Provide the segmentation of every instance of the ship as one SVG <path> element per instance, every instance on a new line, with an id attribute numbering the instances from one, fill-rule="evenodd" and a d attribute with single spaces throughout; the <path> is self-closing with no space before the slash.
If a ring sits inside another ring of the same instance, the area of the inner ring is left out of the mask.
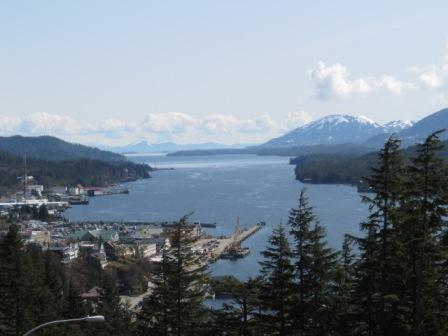
<path id="1" fill-rule="evenodd" d="M 250 249 L 247 247 L 243 247 L 240 246 L 236 247 L 230 247 L 226 252 L 221 255 L 221 259 L 227 259 L 234 260 L 242 258 L 250 254 Z"/>
<path id="2" fill-rule="evenodd" d="M 227 259 L 234 260 L 238 259 L 243 258 L 250 254 L 250 249 L 247 247 L 241 247 L 240 243 L 238 241 L 238 236 L 241 234 L 242 230 L 240 226 L 239 217 L 236 222 L 235 231 L 232 237 L 233 241 L 226 250 L 222 255 L 221 253 L 221 259 Z"/>

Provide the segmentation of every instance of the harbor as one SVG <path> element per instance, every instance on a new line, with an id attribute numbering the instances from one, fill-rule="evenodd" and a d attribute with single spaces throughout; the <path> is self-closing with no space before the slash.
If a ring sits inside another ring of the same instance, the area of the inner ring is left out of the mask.
<path id="1" fill-rule="evenodd" d="M 264 223 L 257 223 L 245 229 L 241 229 L 238 221 L 237 223 L 235 231 L 230 237 L 208 238 L 200 238 L 195 242 L 195 246 L 200 249 L 210 262 L 213 262 L 220 258 L 231 259 L 237 259 L 243 257 L 249 253 L 248 249 L 241 248 L 240 244 L 260 230 L 264 225 Z"/>

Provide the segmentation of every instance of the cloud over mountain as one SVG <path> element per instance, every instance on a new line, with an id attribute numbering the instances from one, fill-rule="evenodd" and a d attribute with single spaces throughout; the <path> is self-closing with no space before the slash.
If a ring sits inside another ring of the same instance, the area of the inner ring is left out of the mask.
<path id="1" fill-rule="evenodd" d="M 316 68 L 310 71 L 310 76 L 315 86 L 315 94 L 318 99 L 325 100 L 349 98 L 353 95 L 360 94 L 365 94 L 377 90 L 383 90 L 395 94 L 399 94 L 405 90 L 411 90 L 417 88 L 414 84 L 401 81 L 390 75 L 384 74 L 377 77 L 365 77 L 353 78 L 347 67 L 339 63 L 328 65 L 320 61 Z"/>
<path id="2" fill-rule="evenodd" d="M 208 136 L 240 134 L 276 134 L 287 128 L 287 122 L 296 124 L 291 126 L 296 127 L 308 120 L 309 116 L 303 112 L 296 114 L 289 115 L 285 123 L 274 121 L 269 115 L 259 115 L 252 118 L 242 118 L 229 114 L 214 114 L 204 117 L 197 117 L 181 112 L 169 112 L 165 113 L 149 113 L 141 120 L 130 121 L 119 118 L 111 118 L 95 123 L 84 120 L 76 120 L 68 115 L 43 113 L 37 113 L 22 117 L 0 116 L 0 135 L 11 135 L 15 134 L 28 135 L 51 135 L 63 137 L 74 137 L 88 141 L 89 138 L 125 139 L 129 141 L 152 138 L 156 141 L 163 141 L 175 139 L 184 135 L 199 135 Z"/>
<path id="3" fill-rule="evenodd" d="M 345 99 L 357 95 L 364 95 L 376 91 L 385 91 L 396 95 L 417 89 L 427 89 L 435 91 L 439 102 L 444 103 L 448 103 L 448 42 L 447 42 L 441 64 L 432 64 L 420 66 L 414 66 L 407 70 L 412 77 L 410 81 L 401 80 L 389 74 L 383 74 L 376 76 L 354 77 L 346 66 L 338 63 L 328 65 L 323 62 L 319 62 L 317 66 L 310 71 L 310 77 L 314 85 L 315 97 L 320 100 L 326 100 Z"/>

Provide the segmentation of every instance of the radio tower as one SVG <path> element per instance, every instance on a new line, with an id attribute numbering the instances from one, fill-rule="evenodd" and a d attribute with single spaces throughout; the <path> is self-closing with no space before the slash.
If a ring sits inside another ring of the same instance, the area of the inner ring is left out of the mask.
<path id="1" fill-rule="evenodd" d="M 26 154 L 24 154 L 23 163 L 23 193 L 24 203 L 26 203 L 27 197 L 26 198 L 27 188 L 27 184 L 28 178 Z"/>

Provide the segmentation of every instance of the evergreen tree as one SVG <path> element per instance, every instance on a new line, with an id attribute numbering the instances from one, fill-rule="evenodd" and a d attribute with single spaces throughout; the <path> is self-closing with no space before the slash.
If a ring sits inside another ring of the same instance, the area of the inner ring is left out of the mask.
<path id="1" fill-rule="evenodd" d="M 333 312 L 333 317 L 332 328 L 335 332 L 335 335 L 345 336 L 352 335 L 355 323 L 354 308 L 356 304 L 353 299 L 354 295 L 355 273 L 355 265 L 356 257 L 352 248 L 353 240 L 350 236 L 346 235 L 344 239 L 338 267 L 335 273 L 335 279 L 334 286 L 332 290 L 333 294 L 333 301 L 331 305 Z"/>
<path id="2" fill-rule="evenodd" d="M 367 219 L 361 226 L 361 230 L 367 233 L 365 237 L 357 240 L 360 251 L 360 259 L 357 266 L 357 288 L 356 293 L 358 304 L 358 332 L 364 332 L 369 335 L 399 335 L 406 334 L 406 310 L 400 302 L 400 298 L 404 295 L 402 288 L 402 272 L 406 271 L 403 261 L 405 255 L 399 215 L 400 205 L 403 198 L 404 188 L 404 167 L 402 155 L 399 151 L 400 141 L 391 136 L 379 152 L 377 159 L 377 166 L 371 168 L 372 175 L 364 179 L 375 196 L 363 196 L 363 201 L 369 205 L 369 215 Z"/>
<path id="3" fill-rule="evenodd" d="M 410 335 L 446 335 L 448 330 L 447 289 L 447 247 L 444 243 L 443 237 L 447 227 L 446 223 L 448 199 L 448 169 L 439 155 L 442 148 L 439 138 L 440 131 L 429 135 L 424 143 L 417 146 L 417 154 L 411 161 L 408 172 L 409 176 L 406 187 L 406 195 L 401 214 L 404 220 L 403 229 L 407 245 L 407 253 L 410 259 L 408 265 L 409 273 L 406 279 L 407 296 L 408 308 L 410 312 Z"/>
<path id="4" fill-rule="evenodd" d="M 40 206 L 38 212 L 38 219 L 42 221 L 47 221 L 49 218 L 49 214 L 47 206 L 44 204 Z"/>
<path id="5" fill-rule="evenodd" d="M 98 305 L 95 312 L 105 317 L 105 322 L 95 327 L 95 334 L 99 336 L 104 335 L 110 335 L 114 334 L 119 335 L 131 335 L 133 331 L 130 312 L 122 304 L 116 288 L 115 281 L 111 274 L 106 273 L 101 284 L 101 288 L 99 292 L 99 296 Z"/>
<path id="6" fill-rule="evenodd" d="M 34 321 L 30 315 L 30 302 L 33 298 L 27 291 L 29 282 L 28 275 L 31 270 L 27 266 L 26 257 L 23 244 L 16 225 L 11 225 L 7 234 L 0 242 L 0 334 L 6 336 L 10 335 L 15 336 L 21 335 L 33 326 Z"/>
<path id="7" fill-rule="evenodd" d="M 295 241 L 294 257 L 295 261 L 296 293 L 294 315 L 296 316 L 295 327 L 296 332 L 301 336 L 314 335 L 324 335 L 330 333 L 333 319 L 331 303 L 334 301 L 332 297 L 333 293 L 332 288 L 335 279 L 338 254 L 328 247 L 325 239 L 326 235 L 324 228 L 318 222 L 305 194 L 305 190 L 302 189 L 299 199 L 298 208 L 290 210 L 289 223 L 291 229 L 291 233 Z"/>
<path id="8" fill-rule="evenodd" d="M 261 268 L 262 282 L 260 292 L 260 300 L 264 313 L 258 315 L 264 332 L 269 331 L 269 334 L 286 336 L 293 334 L 293 302 L 295 289 L 294 286 L 294 268 L 292 264 L 292 253 L 287 238 L 284 227 L 280 225 L 272 231 L 274 232 L 268 240 L 269 245 L 266 250 L 262 252 L 264 259 L 260 262 Z"/>
<path id="9" fill-rule="evenodd" d="M 49 296 L 49 301 L 51 302 L 51 306 L 55 314 L 61 316 L 64 310 L 65 298 L 65 276 L 63 267 L 62 267 L 60 258 L 50 251 L 43 252 L 43 281 L 45 286 L 48 290 Z"/>
<path id="10" fill-rule="evenodd" d="M 76 318 L 85 315 L 90 312 L 88 308 L 84 303 L 80 295 L 80 291 L 72 281 L 68 281 L 66 285 L 65 292 L 64 291 L 65 297 L 64 303 L 63 318 Z"/>
<path id="11" fill-rule="evenodd" d="M 245 336 L 255 335 L 256 324 L 251 317 L 259 311 L 260 279 L 255 279 L 249 278 L 247 281 L 243 282 L 233 277 L 226 277 L 221 281 L 221 285 L 225 291 L 231 296 L 231 303 L 223 303 L 223 309 L 216 310 L 212 310 L 213 334 L 219 334 Z"/>
<path id="12" fill-rule="evenodd" d="M 152 279 L 153 287 L 152 292 L 143 303 L 141 314 L 139 315 L 140 329 L 143 334 L 150 332 L 161 335 L 197 335 L 204 332 L 203 320 L 205 316 L 202 302 L 205 296 L 205 289 L 206 277 L 204 271 L 205 267 L 200 260 L 199 256 L 192 250 L 193 239 L 190 235 L 190 229 L 187 224 L 187 217 L 183 217 L 174 227 L 170 240 L 170 247 L 164 249 L 162 262 L 159 270 Z"/>

